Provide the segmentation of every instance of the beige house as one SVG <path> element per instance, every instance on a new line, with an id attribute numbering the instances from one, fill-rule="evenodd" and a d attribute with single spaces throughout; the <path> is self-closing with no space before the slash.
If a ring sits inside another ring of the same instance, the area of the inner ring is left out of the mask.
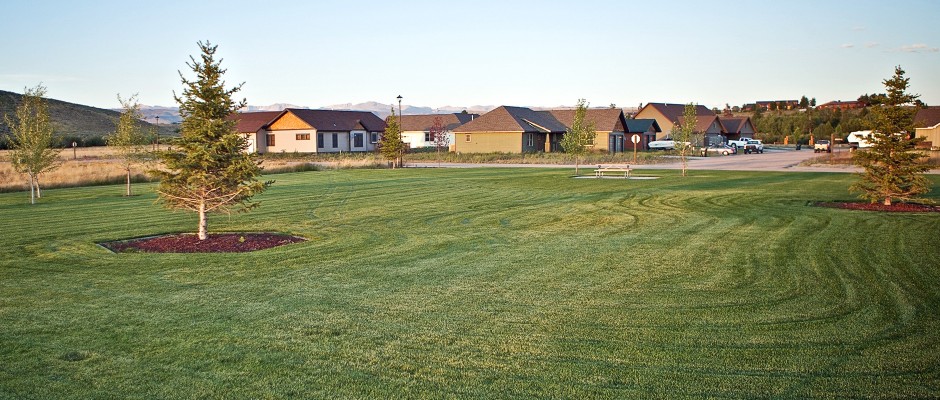
<path id="1" fill-rule="evenodd" d="M 374 151 L 379 138 L 385 127 L 385 122 L 371 112 L 326 110 L 294 109 L 287 109 L 278 112 L 239 113 L 231 117 L 237 120 L 236 130 L 248 137 L 249 147 L 246 151 L 259 153 L 282 152 L 315 153 L 346 152 L 363 152 Z"/>
<path id="2" fill-rule="evenodd" d="M 595 140 L 591 150 L 598 151 L 624 151 L 623 143 L 626 132 L 626 119 L 622 109 L 586 109 L 585 120 L 594 124 L 595 130 Z M 552 110 L 548 111 L 556 120 L 566 127 L 572 126 L 576 111 L 575 109 L 566 109 L 562 110 Z"/>
<path id="3" fill-rule="evenodd" d="M 469 122 L 479 116 L 478 114 L 460 113 L 454 113 L 450 114 L 439 114 L 405 115 L 401 116 L 401 130 L 402 140 L 411 148 L 423 148 L 435 146 L 435 139 L 431 133 L 431 129 L 439 119 L 444 129 L 444 133 L 448 138 L 448 147 L 452 148 L 455 141 L 453 130 L 465 123 Z"/>
<path id="4" fill-rule="evenodd" d="M 635 116 L 636 119 L 655 119 L 662 130 L 657 135 L 656 140 L 661 140 L 670 136 L 672 130 L 679 122 L 684 113 L 685 105 L 681 104 L 655 103 L 647 103 Z M 696 133 L 704 134 L 708 137 L 714 137 L 723 133 L 724 129 L 714 112 L 706 107 L 698 104 L 696 108 L 697 121 L 696 126 Z"/>
<path id="5" fill-rule="evenodd" d="M 549 152 L 561 150 L 559 142 L 567 127 L 554 118 L 549 111 L 536 111 L 522 107 L 501 106 L 476 118 L 469 122 L 455 129 L 454 151 L 461 153 L 489 153 L 494 152 L 517 153 L 542 151 Z"/>
<path id="6" fill-rule="evenodd" d="M 932 149 L 940 148 L 940 107 L 927 107 L 919 109 L 914 119 L 916 128 L 915 131 L 915 136 L 925 138 L 925 146 L 928 146 Z"/>

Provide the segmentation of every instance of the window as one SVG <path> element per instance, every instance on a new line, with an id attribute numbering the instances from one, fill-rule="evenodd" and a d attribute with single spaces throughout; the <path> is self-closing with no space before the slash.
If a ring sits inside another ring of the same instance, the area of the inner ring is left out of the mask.
<path id="1" fill-rule="evenodd" d="M 355 133 L 353 136 L 354 147 L 360 148 L 364 146 L 363 134 L 361 133 Z"/>
<path id="2" fill-rule="evenodd" d="M 425 135 L 425 142 L 430 142 L 434 141 L 433 135 L 429 132 L 425 132 L 424 137 Z"/>
<path id="3" fill-rule="evenodd" d="M 338 148 L 338 135 L 337 133 L 333 133 L 331 138 L 332 144 L 332 148 Z"/>
<path id="4" fill-rule="evenodd" d="M 296 140 L 310 140 L 310 134 L 308 133 L 304 134 L 296 134 L 295 137 Z"/>
<path id="5" fill-rule="evenodd" d="M 324 137 L 322 133 L 317 133 L 317 148 L 319 149 L 323 149 L 324 147 Z"/>
<path id="6" fill-rule="evenodd" d="M 267 134 L 266 137 L 266 145 L 269 147 L 274 147 L 275 145 L 275 135 L 273 134 Z"/>
<path id="7" fill-rule="evenodd" d="M 465 137 L 465 141 L 467 142 L 471 142 L 471 134 L 466 134 Z"/>
<path id="8" fill-rule="evenodd" d="M 373 145 L 374 144 L 378 142 L 378 133 L 373 132 L 371 133 L 370 134 L 370 141 Z"/>
<path id="9" fill-rule="evenodd" d="M 534 142 L 533 138 L 534 134 L 530 133 L 527 133 L 526 135 L 527 143 L 527 147 L 532 147 L 534 146 Z"/>

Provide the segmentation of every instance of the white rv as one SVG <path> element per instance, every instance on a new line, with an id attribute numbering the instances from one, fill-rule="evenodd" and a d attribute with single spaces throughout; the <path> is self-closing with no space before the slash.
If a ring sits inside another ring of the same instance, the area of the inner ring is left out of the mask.
<path id="1" fill-rule="evenodd" d="M 872 146 L 871 140 L 872 138 L 872 131 L 867 130 L 865 131 L 858 131 L 852 132 L 848 135 L 847 140 L 851 148 L 867 148 Z"/>

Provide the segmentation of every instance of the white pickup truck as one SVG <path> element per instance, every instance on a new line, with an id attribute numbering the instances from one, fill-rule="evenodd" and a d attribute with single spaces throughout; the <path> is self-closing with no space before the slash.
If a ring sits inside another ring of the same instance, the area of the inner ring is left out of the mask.
<path id="1" fill-rule="evenodd" d="M 761 141 L 749 138 L 742 138 L 738 140 L 729 140 L 728 145 L 735 147 L 739 149 L 742 149 L 745 154 L 756 152 L 757 153 L 763 153 L 764 147 Z"/>

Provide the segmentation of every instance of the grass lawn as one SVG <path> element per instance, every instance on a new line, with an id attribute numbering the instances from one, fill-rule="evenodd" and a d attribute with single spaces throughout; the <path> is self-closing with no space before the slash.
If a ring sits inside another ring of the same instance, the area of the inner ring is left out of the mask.
<path id="1" fill-rule="evenodd" d="M 570 169 L 471 169 L 339 170 L 278 175 L 253 213 L 210 217 L 210 231 L 275 231 L 305 236 L 308 242 L 248 254 L 111 254 L 95 242 L 196 229 L 196 215 L 162 210 L 148 184 L 136 185 L 137 197 L 123 198 L 121 185 L 50 190 L 32 207 L 25 192 L 0 195 L 0 398 L 438 398 L 927 397 L 940 396 L 940 214 L 886 214 L 811 207 L 808 202 L 854 199 L 847 191 L 854 175 L 693 171 L 684 179 L 675 171 L 642 171 L 663 176 L 659 180 L 569 179 Z M 932 176 L 935 200 L 940 200 L 940 177 Z"/>

